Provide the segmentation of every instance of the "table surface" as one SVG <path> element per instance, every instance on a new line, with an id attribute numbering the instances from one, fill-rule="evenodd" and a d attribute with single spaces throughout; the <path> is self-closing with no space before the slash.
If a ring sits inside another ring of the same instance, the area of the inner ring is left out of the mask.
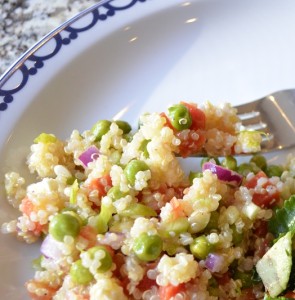
<path id="1" fill-rule="evenodd" d="M 81 11 L 98 2 L 98 0 L 54 0 L 50 1 L 38 0 L 0 0 L 0 76 L 28 49 L 31 47 L 45 35 L 68 19 L 69 19 Z"/>

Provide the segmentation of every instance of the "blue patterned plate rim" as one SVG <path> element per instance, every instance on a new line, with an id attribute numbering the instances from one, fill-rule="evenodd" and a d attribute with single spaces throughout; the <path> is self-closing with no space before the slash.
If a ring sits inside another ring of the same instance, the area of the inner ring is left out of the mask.
<path id="1" fill-rule="evenodd" d="M 40 68 L 44 67 L 44 62 L 55 56 L 64 46 L 69 44 L 72 39 L 76 39 L 79 33 L 86 31 L 97 25 L 98 21 L 104 21 L 113 16 L 118 12 L 129 9 L 138 3 L 143 3 L 148 0 L 129 0 L 121 6 L 115 6 L 121 0 L 100 0 L 98 3 L 84 10 L 62 24 L 50 32 L 29 49 L 16 61 L 8 69 L 0 78 L 0 114 L 7 110 L 8 106 L 14 99 L 14 95 L 24 88 L 28 82 L 30 77 L 36 74 Z M 38 56 L 34 54 L 47 43 L 52 39 L 55 39 L 56 45 L 55 49 L 50 54 L 43 56 Z M 18 69 L 22 74 L 22 80 L 17 86 L 11 89 L 6 89 L 2 87 L 9 81 L 12 76 Z M 84 27 L 76 28 L 71 27 L 74 23 L 90 13 L 92 13 L 93 18 L 90 24 Z M 66 30 L 70 35 L 66 38 L 62 38 L 61 33 Z M 34 62 L 34 67 L 27 67 L 25 63 L 28 61 Z M 105 12 L 100 14 L 99 10 L 100 8 L 104 8 Z"/>

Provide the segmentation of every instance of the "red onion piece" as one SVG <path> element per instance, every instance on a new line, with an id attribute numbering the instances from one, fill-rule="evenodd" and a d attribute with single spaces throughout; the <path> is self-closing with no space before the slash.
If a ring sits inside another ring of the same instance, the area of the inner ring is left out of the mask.
<path id="1" fill-rule="evenodd" d="M 82 162 L 85 167 L 87 167 L 89 163 L 97 159 L 98 158 L 100 153 L 97 147 L 95 146 L 91 146 L 79 156 L 79 160 Z"/>
<path id="2" fill-rule="evenodd" d="M 41 245 L 40 251 L 46 258 L 57 259 L 61 258 L 62 256 L 62 251 L 60 247 L 59 246 L 60 242 L 56 241 L 51 235 L 47 235 L 45 239 L 43 241 Z"/>
<path id="3" fill-rule="evenodd" d="M 207 162 L 203 164 L 202 168 L 203 172 L 205 170 L 209 170 L 213 173 L 216 174 L 219 180 L 223 181 L 223 182 L 236 187 L 238 186 L 242 183 L 243 177 L 238 173 L 234 171 L 228 169 L 224 167 L 214 164 L 216 163 L 209 162 Z"/>
<path id="4" fill-rule="evenodd" d="M 209 253 L 205 261 L 205 264 L 206 268 L 212 272 L 220 272 L 222 269 L 224 265 L 225 261 L 224 257 L 222 255 L 214 253 Z"/>

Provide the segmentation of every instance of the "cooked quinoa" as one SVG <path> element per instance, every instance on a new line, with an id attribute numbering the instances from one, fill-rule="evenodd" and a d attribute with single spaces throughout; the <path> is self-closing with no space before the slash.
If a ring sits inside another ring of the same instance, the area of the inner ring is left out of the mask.
<path id="1" fill-rule="evenodd" d="M 260 151 L 261 133 L 252 131 L 243 131 L 236 110 L 228 103 L 215 106 L 208 102 L 201 105 L 182 102 L 168 108 L 166 112 L 146 113 L 140 117 L 138 129 L 133 130 L 127 122 L 100 120 L 91 129 L 81 132 L 75 129 L 67 140 L 61 140 L 52 133 L 41 133 L 34 141 L 27 159 L 27 166 L 31 173 L 36 175 L 36 181 L 28 185 L 23 177 L 13 170 L 5 175 L 5 186 L 8 202 L 21 212 L 18 218 L 2 225 L 2 233 L 14 235 L 20 240 L 30 243 L 42 240 L 40 256 L 33 263 L 36 275 L 25 284 L 31 299 L 81 299 L 86 300 L 109 299 L 122 300 L 127 299 L 172 300 L 199 299 L 263 299 L 274 294 L 257 272 L 256 265 L 261 263 L 274 244 L 285 233 L 278 217 L 280 213 L 292 214 L 284 204 L 294 202 L 292 196 L 295 192 L 295 157 L 289 156 L 284 166 L 269 165 L 263 156 L 255 153 Z M 189 171 L 182 168 L 179 157 L 185 158 L 192 155 L 204 155 L 199 167 L 199 158 Z M 289 283 L 277 295 L 293 296 L 294 279 L 291 271 Z M 249 154 L 249 163 L 237 163 L 234 154 Z M 295 231 L 291 222 L 284 226 Z M 280 233 L 273 228 L 281 228 Z"/>

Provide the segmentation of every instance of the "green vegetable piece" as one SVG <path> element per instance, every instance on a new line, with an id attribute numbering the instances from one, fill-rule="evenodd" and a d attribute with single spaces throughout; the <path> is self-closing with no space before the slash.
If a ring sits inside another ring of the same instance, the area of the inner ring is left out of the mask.
<path id="1" fill-rule="evenodd" d="M 41 255 L 40 256 L 32 261 L 32 268 L 33 266 L 34 270 L 39 271 L 45 270 L 44 269 L 41 264 L 43 259 L 45 258 L 43 257 L 45 256 Z"/>
<path id="2" fill-rule="evenodd" d="M 243 240 L 244 236 L 243 233 L 241 233 L 236 230 L 236 226 L 231 226 L 232 232 L 232 241 L 234 246 L 236 246 L 240 245 Z"/>
<path id="3" fill-rule="evenodd" d="M 208 156 L 210 157 L 204 157 L 201 159 L 200 166 L 203 167 L 203 164 L 207 162 L 211 162 L 217 164 L 215 165 L 220 165 L 220 162 L 218 158 L 216 157 L 212 157 Z"/>
<path id="4" fill-rule="evenodd" d="M 156 211 L 154 210 L 150 207 L 140 203 L 132 203 L 123 211 L 119 213 L 121 216 L 126 217 L 131 217 L 135 218 L 139 216 L 148 217 L 156 217 L 157 215 Z"/>
<path id="5" fill-rule="evenodd" d="M 63 241 L 64 237 L 68 235 L 69 236 L 75 237 L 79 235 L 81 225 L 80 224 L 79 219 L 74 216 L 70 214 L 66 213 L 62 213 L 55 215 L 52 219 L 49 225 L 49 232 L 52 236 L 55 239 L 59 241 Z"/>
<path id="6" fill-rule="evenodd" d="M 123 132 L 123 134 L 128 134 L 132 129 L 131 125 L 127 122 L 122 120 L 116 120 L 115 122 L 118 126 Z"/>
<path id="7" fill-rule="evenodd" d="M 81 259 L 79 259 L 72 264 L 70 270 L 70 276 L 72 281 L 76 284 L 86 285 L 90 283 L 94 278 L 89 269 L 83 266 L 82 263 Z"/>
<path id="8" fill-rule="evenodd" d="M 133 186 L 134 186 L 136 178 L 136 174 L 140 171 L 144 171 L 149 170 L 149 168 L 145 162 L 140 160 L 131 160 L 126 166 L 124 170 L 124 173 L 129 183 Z"/>
<path id="9" fill-rule="evenodd" d="M 187 218 L 185 217 L 180 217 L 175 220 L 163 224 L 163 235 L 169 237 L 171 232 L 175 233 L 176 234 L 180 234 L 188 231 L 190 224 Z"/>
<path id="10" fill-rule="evenodd" d="M 73 185 L 75 181 L 76 180 L 78 180 L 73 176 L 68 178 L 67 177 L 66 184 L 69 185 Z"/>
<path id="11" fill-rule="evenodd" d="M 190 245 L 190 250 L 193 255 L 198 259 L 202 260 L 206 258 L 212 249 L 212 245 L 208 242 L 207 238 L 203 235 L 194 239 L 194 240 Z"/>
<path id="12" fill-rule="evenodd" d="M 237 171 L 240 174 L 245 177 L 246 176 L 251 172 L 253 172 L 255 174 L 259 172 L 260 170 L 255 163 L 251 162 L 249 163 L 243 163 L 238 166 Z"/>
<path id="13" fill-rule="evenodd" d="M 144 155 L 145 158 L 149 158 L 149 154 L 147 148 L 147 144 L 152 140 L 144 140 L 139 148 L 139 151 L 142 151 Z"/>
<path id="14" fill-rule="evenodd" d="M 102 246 L 96 246 L 87 250 L 87 251 L 89 254 L 91 259 L 93 259 L 96 257 L 94 256 L 99 256 L 100 262 L 101 263 L 97 270 L 97 272 L 102 273 L 104 273 L 108 271 L 112 267 L 112 263 L 113 263 L 112 257 L 106 247 Z M 96 254 L 99 250 L 100 254 Z M 100 256 L 101 255 L 103 256 Z"/>
<path id="15" fill-rule="evenodd" d="M 71 187 L 70 198 L 70 202 L 71 204 L 75 204 L 77 201 L 77 195 L 79 190 L 79 186 L 77 178 L 72 185 Z"/>
<path id="16" fill-rule="evenodd" d="M 96 142 L 101 140 L 102 136 L 106 134 L 109 130 L 111 125 L 111 122 L 108 120 L 101 120 L 94 124 L 94 125 L 91 130 L 92 134 L 95 136 L 95 140 Z"/>
<path id="17" fill-rule="evenodd" d="M 250 162 L 255 163 L 257 167 L 264 171 L 265 170 L 267 166 L 267 162 L 266 158 L 262 155 L 258 154 L 254 154 L 250 160 Z"/>
<path id="18" fill-rule="evenodd" d="M 112 217 L 112 215 L 115 211 L 113 207 L 114 206 L 107 206 L 102 204 L 101 207 L 100 213 L 92 218 L 91 224 L 90 225 L 96 228 L 97 232 L 100 234 L 102 234 L 108 231 L 108 225 Z"/>
<path id="19" fill-rule="evenodd" d="M 127 193 L 123 193 L 120 189 L 119 186 L 113 186 L 112 189 L 111 187 L 107 193 L 107 196 L 111 198 L 114 202 L 115 201 L 121 198 L 127 196 L 125 195 L 129 195 Z"/>
<path id="20" fill-rule="evenodd" d="M 193 180 L 196 178 L 201 178 L 203 176 L 202 172 L 194 172 L 190 171 L 189 176 L 189 180 L 191 185 L 193 184 Z"/>
<path id="21" fill-rule="evenodd" d="M 268 295 L 265 295 L 263 299 L 264 300 L 287 300 L 292 298 L 280 297 L 272 297 Z"/>
<path id="22" fill-rule="evenodd" d="M 43 144 L 50 143 L 54 143 L 58 140 L 57 139 L 53 134 L 42 133 L 34 139 L 34 143 L 45 143 Z"/>
<path id="23" fill-rule="evenodd" d="M 289 280 L 292 264 L 292 236 L 291 232 L 289 232 L 279 239 L 266 253 L 261 259 L 257 262 L 256 269 L 266 289 L 271 297 L 275 297 L 277 296 L 286 289 Z"/>
<path id="24" fill-rule="evenodd" d="M 294 232 L 295 230 L 295 195 L 294 195 L 284 202 L 284 206 L 282 208 L 278 209 L 275 211 L 273 216 L 270 220 L 268 224 L 268 227 L 269 231 L 275 235 L 275 237 L 279 237 L 281 235 L 290 231 Z"/>
<path id="25" fill-rule="evenodd" d="M 167 114 L 172 126 L 177 130 L 181 131 L 182 130 L 190 128 L 192 124 L 192 118 L 188 108 L 185 105 L 181 104 L 177 104 L 168 108 L 168 114 Z"/>
<path id="26" fill-rule="evenodd" d="M 232 156 L 226 156 L 221 163 L 222 166 L 228 169 L 232 170 L 236 170 L 237 168 L 237 160 Z"/>
<path id="27" fill-rule="evenodd" d="M 252 280 L 252 272 L 243 272 L 236 270 L 235 270 L 233 278 L 236 280 L 238 279 L 241 280 L 242 286 L 244 288 L 248 288 L 254 285 L 254 282 Z"/>
<path id="28" fill-rule="evenodd" d="M 265 172 L 268 177 L 271 177 L 275 176 L 280 177 L 282 174 L 284 170 L 282 166 L 276 165 L 270 165 L 266 168 Z"/>
<path id="29" fill-rule="evenodd" d="M 134 240 L 133 249 L 134 252 L 139 259 L 147 262 L 156 260 L 160 255 L 162 251 L 163 246 L 163 242 L 160 236 L 158 235 L 149 235 L 146 233 L 142 233 L 141 235 Z"/>
<path id="30" fill-rule="evenodd" d="M 219 214 L 217 211 L 212 211 L 210 217 L 210 219 L 205 229 L 211 231 L 209 230 L 214 230 L 218 228 Z"/>

